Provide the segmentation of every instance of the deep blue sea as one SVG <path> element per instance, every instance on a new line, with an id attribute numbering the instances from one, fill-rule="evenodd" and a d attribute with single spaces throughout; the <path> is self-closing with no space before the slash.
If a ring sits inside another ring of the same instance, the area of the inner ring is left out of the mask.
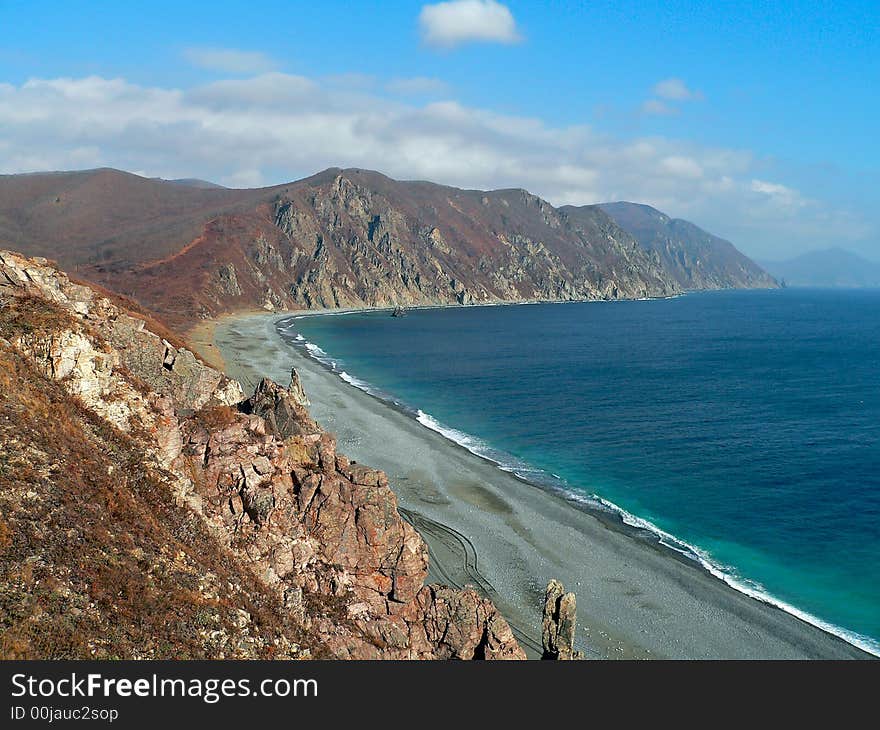
<path id="1" fill-rule="evenodd" d="M 426 425 L 537 483 L 560 488 L 585 501 L 603 501 L 624 511 L 629 522 L 650 524 L 672 546 L 690 553 L 741 590 L 764 596 L 877 652 L 880 641 L 880 291 L 792 290 L 702 293 L 668 300 L 411 310 L 400 319 L 383 312 L 297 318 L 289 325 L 347 380 L 400 403 Z"/>

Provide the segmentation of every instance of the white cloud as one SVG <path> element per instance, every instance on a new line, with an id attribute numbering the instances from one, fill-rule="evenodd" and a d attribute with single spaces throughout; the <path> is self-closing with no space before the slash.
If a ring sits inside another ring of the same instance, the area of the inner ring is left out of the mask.
<path id="1" fill-rule="evenodd" d="M 451 0 L 423 6 L 419 16 L 419 22 L 424 42 L 430 46 L 450 48 L 464 43 L 475 42 L 514 43 L 522 40 L 514 18 L 508 7 L 494 0 Z"/>
<path id="2" fill-rule="evenodd" d="M 689 157 L 678 155 L 670 155 L 661 160 L 662 168 L 670 174 L 677 177 L 683 178 L 698 179 L 703 177 L 703 168 L 697 161 Z"/>
<path id="3" fill-rule="evenodd" d="M 647 99 L 642 105 L 642 113 L 657 116 L 670 116 L 678 114 L 678 109 L 669 105 L 662 101 L 655 99 Z"/>
<path id="4" fill-rule="evenodd" d="M 373 75 L 355 72 L 326 75 L 321 80 L 332 86 L 355 90 L 368 90 L 376 86 L 377 79 Z"/>
<path id="5" fill-rule="evenodd" d="M 642 114 L 657 116 L 671 116 L 679 114 L 680 110 L 673 102 L 684 102 L 704 99 L 702 92 L 690 90 L 681 79 L 670 78 L 659 82 L 653 87 L 652 92 L 655 98 L 650 98 L 643 102 L 641 109 Z"/>
<path id="6" fill-rule="evenodd" d="M 587 126 L 554 126 L 540 119 L 501 114 L 448 100 L 419 104 L 390 99 L 383 93 L 282 73 L 268 73 L 245 79 L 225 79 L 191 89 L 138 86 L 124 80 L 95 77 L 31 80 L 21 85 L 0 84 L 0 173 L 112 166 L 167 178 L 199 177 L 232 186 L 255 186 L 286 182 L 334 165 L 375 169 L 400 179 L 425 179 L 470 188 L 524 187 L 556 204 L 583 204 L 622 199 L 649 203 L 674 216 L 685 217 L 744 246 L 747 252 L 783 240 L 821 240 L 838 221 L 836 236 L 865 229 L 839 211 L 811 199 L 783 183 L 766 181 L 768 165 L 742 150 L 707 147 L 661 137 L 621 138 L 600 133 Z"/>
<path id="7" fill-rule="evenodd" d="M 758 205 L 762 205 L 770 210 L 787 211 L 794 213 L 815 204 L 815 201 L 808 200 L 797 190 L 787 186 L 758 179 L 752 179 L 750 186 L 750 191 L 756 194 L 755 199 Z"/>
<path id="8" fill-rule="evenodd" d="M 271 106 L 286 108 L 292 103 L 305 98 L 317 90 L 318 86 L 313 80 L 300 76 L 273 72 L 246 79 L 226 79 L 209 83 L 187 93 L 187 100 L 191 103 L 224 109 L 232 102 L 241 103 L 245 108 Z"/>
<path id="9" fill-rule="evenodd" d="M 274 69 L 276 65 L 272 59 L 264 53 L 256 51 L 245 51 L 233 49 L 196 47 L 184 49 L 183 55 L 186 60 L 199 67 L 211 70 L 236 74 L 248 74 L 266 72 Z"/>
<path id="10" fill-rule="evenodd" d="M 447 93 L 449 89 L 448 84 L 440 79 L 425 77 L 412 77 L 410 78 L 403 78 L 393 79 L 386 84 L 385 88 L 389 92 L 403 96 L 434 96 Z"/>
<path id="11" fill-rule="evenodd" d="M 790 198 L 797 195 L 796 191 L 786 186 L 757 179 L 753 179 L 750 186 L 752 191 L 774 197 L 779 197 Z"/>
<path id="12" fill-rule="evenodd" d="M 692 90 L 680 79 L 676 78 L 670 78 L 661 81 L 656 84 L 653 89 L 653 94 L 662 99 L 677 101 L 703 100 L 703 96 L 701 92 Z"/>

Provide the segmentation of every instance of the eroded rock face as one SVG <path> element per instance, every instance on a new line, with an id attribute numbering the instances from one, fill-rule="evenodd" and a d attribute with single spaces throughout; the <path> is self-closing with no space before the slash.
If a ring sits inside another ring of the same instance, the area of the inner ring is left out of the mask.
<path id="1" fill-rule="evenodd" d="M 341 658 L 525 658 L 506 623 L 490 603 L 470 589 L 459 591 L 424 584 L 428 563 L 427 547 L 416 531 L 398 516 L 396 499 L 383 472 L 352 463 L 336 452 L 335 440 L 327 433 L 294 434 L 281 441 L 267 429 L 267 421 L 253 414 L 237 414 L 229 424 L 219 428 L 207 428 L 197 416 L 184 423 L 185 442 L 179 469 L 193 473 L 194 492 L 186 496 L 202 512 L 232 549 L 242 549 L 259 568 L 261 578 L 289 598 L 295 596 L 294 611 L 305 593 L 344 598 L 344 622 L 305 614 L 304 621 L 325 637 L 333 654 Z M 271 392 L 279 386 L 265 382 L 257 392 Z"/>
<path id="2" fill-rule="evenodd" d="M 556 660 L 570 660 L 583 658 L 574 649 L 576 622 L 576 599 L 575 594 L 570 592 L 566 593 L 562 584 L 554 579 L 549 582 L 546 590 L 542 624 L 543 659 Z"/>
<path id="3" fill-rule="evenodd" d="M 472 588 L 456 591 L 446 587 L 429 586 L 422 589 L 419 596 L 419 605 L 424 611 L 425 638 L 428 644 L 437 647 L 440 658 L 473 659 L 519 659 L 524 657 L 516 642 L 509 626 L 490 601 L 482 598 Z"/>
<path id="4" fill-rule="evenodd" d="M 295 372 L 289 389 L 264 379 L 251 397 L 244 401 L 239 384 L 197 360 L 189 350 L 172 345 L 144 327 L 144 322 L 87 288 L 74 284 L 47 263 L 0 251 L 0 298 L 33 297 L 58 315 L 46 317 L 41 327 L 17 330 L 7 342 L 95 414 L 127 434 L 142 448 L 144 464 L 173 492 L 176 501 L 202 519 L 222 549 L 244 562 L 259 582 L 333 657 L 366 659 L 525 659 L 510 629 L 493 605 L 474 591 L 424 585 L 428 563 L 427 547 L 416 531 L 398 515 L 396 498 L 384 473 L 352 462 L 338 453 L 333 435 L 322 432 L 308 414 L 305 397 Z"/>
<path id="5" fill-rule="evenodd" d="M 735 248 L 733 244 L 710 233 L 685 220 L 671 218 L 650 206 L 626 202 L 618 202 L 598 206 L 612 217 L 621 227 L 632 235 L 646 251 L 650 253 L 684 290 L 743 288 L 775 288 L 779 285 L 769 274 Z M 576 208 L 566 206 L 563 210 L 576 219 L 595 212 L 595 206 Z"/>
<path id="6" fill-rule="evenodd" d="M 543 200 L 524 191 L 499 191 L 479 196 L 475 193 L 424 185 L 417 191 L 375 173 L 348 170 L 336 172 L 320 185 L 311 185 L 306 196 L 293 189 L 275 203 L 273 221 L 286 240 L 298 250 L 286 294 L 295 304 L 309 308 L 353 306 L 401 306 L 423 303 L 469 304 L 496 301 L 601 299 L 667 295 L 676 291 L 676 286 L 630 237 L 599 210 L 600 224 L 575 222 Z"/>
<path id="7" fill-rule="evenodd" d="M 399 182 L 370 171 L 332 169 L 286 186 L 249 190 L 199 191 L 175 185 L 171 200 L 165 183 L 142 180 L 108 170 L 87 177 L 104 179 L 96 215 L 84 216 L 83 228 L 57 230 L 56 247 L 64 262 L 92 281 L 135 294 L 138 300 L 177 327 L 189 327 L 202 318 L 243 308 L 286 309 L 367 306 L 389 307 L 434 304 L 475 304 L 508 301 L 600 299 L 672 295 L 681 289 L 660 263 L 600 209 L 579 219 L 522 190 L 471 191 L 424 183 Z M 32 254 L 48 250 L 32 226 L 23 226 L 20 239 Z M 101 211 L 112 211 L 114 222 L 111 241 L 100 225 Z M 190 200 L 191 215 L 171 214 L 166 205 L 177 209 L 183 197 Z M 137 204 L 147 195 L 157 207 Z M 97 198 L 89 194 L 91 211 Z"/>
<path id="8" fill-rule="evenodd" d="M 264 378 L 258 385 L 253 395 L 241 405 L 241 410 L 261 416 L 266 422 L 267 426 L 273 434 L 282 439 L 292 436 L 319 432 L 321 430 L 310 417 L 307 410 L 308 402 L 296 371 L 292 369 L 290 386 L 285 390 L 269 379 Z"/>
<path id="9" fill-rule="evenodd" d="M 176 411 L 195 411 L 210 404 L 228 405 L 240 402 L 244 397 L 239 383 L 199 361 L 190 350 L 176 347 L 145 327 L 145 321 L 120 308 L 88 287 L 71 282 L 65 274 L 50 266 L 44 258 L 29 259 L 8 251 L 0 251 L 0 296 L 32 296 L 41 301 L 54 303 L 80 320 L 89 330 L 90 343 L 100 343 L 98 349 L 105 350 L 104 359 L 116 368 L 124 367 L 151 389 L 171 397 Z M 84 363 L 90 359 L 83 351 L 95 348 L 78 340 L 72 332 L 58 331 L 41 342 L 33 341 L 30 345 L 48 348 L 50 368 L 72 368 L 76 362 Z M 27 335 L 19 344 L 29 346 Z M 90 382 L 89 378 L 80 377 L 76 379 Z"/>
<path id="10" fill-rule="evenodd" d="M 176 347 L 146 329 L 143 320 L 120 313 L 105 325 L 108 329 L 106 336 L 113 348 L 118 351 L 121 363 L 153 389 L 166 393 L 172 398 L 176 408 L 180 411 L 196 410 L 212 403 L 230 405 L 240 402 L 243 397 L 242 389 L 237 382 L 200 362 L 190 350 Z"/>

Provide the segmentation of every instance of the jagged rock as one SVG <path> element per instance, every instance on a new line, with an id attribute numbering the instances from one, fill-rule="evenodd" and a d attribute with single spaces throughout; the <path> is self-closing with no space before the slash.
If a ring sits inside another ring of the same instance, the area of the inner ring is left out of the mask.
<path id="1" fill-rule="evenodd" d="M 296 403 L 304 407 L 308 407 L 310 403 L 304 391 L 299 374 L 295 368 L 291 368 L 291 381 L 288 387 L 288 391 L 294 399 Z"/>
<path id="2" fill-rule="evenodd" d="M 27 312 L 31 296 L 44 302 L 47 310 L 38 325 L 4 328 L 4 341 L 91 414 L 128 433 L 129 448 L 139 450 L 142 468 L 211 534 L 211 549 L 261 587 L 250 603 L 282 605 L 320 649 L 340 658 L 442 659 L 525 659 L 510 629 L 493 605 L 474 591 L 424 585 L 428 562 L 427 546 L 412 526 L 401 518 L 385 473 L 354 463 L 336 452 L 336 441 L 309 417 L 301 384 L 294 371 L 289 389 L 263 379 L 250 399 L 242 400 L 240 385 L 149 330 L 143 321 L 87 288 L 74 284 L 47 263 L 0 251 L 0 297 L 23 304 L 3 306 L 3 314 Z M 206 646 L 219 646 L 212 656 L 252 656 L 268 650 L 248 636 L 252 613 L 233 605 L 234 620 Z M 287 636 L 278 637 L 279 656 L 304 656 Z M 190 532 L 176 528 L 181 540 Z M 150 515 L 158 525 L 164 516 Z"/>
<path id="3" fill-rule="evenodd" d="M 739 251 L 729 242 L 711 234 L 686 220 L 672 219 L 650 206 L 626 202 L 617 202 L 599 206 L 636 239 L 643 249 L 685 290 L 741 288 L 775 288 L 778 284 L 771 276 Z M 576 219 L 589 214 L 590 208 L 577 208 L 566 206 L 563 210 Z"/>
<path id="4" fill-rule="evenodd" d="M 243 393 L 238 383 L 199 361 L 190 350 L 174 346 L 145 327 L 145 320 L 132 315 L 88 287 L 71 282 L 67 276 L 50 265 L 43 259 L 29 259 L 10 251 L 1 251 L 0 256 L 0 292 L 10 296 L 32 296 L 55 304 L 81 320 L 93 330 L 92 339 L 103 339 L 113 350 L 113 354 L 105 353 L 105 359 L 113 361 L 114 367 L 123 366 L 137 375 L 138 379 L 156 391 L 170 395 L 177 411 L 197 410 L 211 403 L 230 405 L 242 400 Z M 80 345 L 66 346 L 59 344 L 59 338 L 74 336 L 59 331 L 54 333 L 56 342 L 53 367 L 71 368 L 77 351 L 83 349 Z M 52 349 L 48 339 L 42 346 Z M 104 348 L 103 344 L 94 351 Z"/>
<path id="5" fill-rule="evenodd" d="M 267 377 L 261 380 L 252 396 L 242 404 L 241 409 L 245 412 L 257 415 L 265 419 L 267 426 L 273 434 L 283 439 L 288 437 L 316 433 L 321 430 L 310 417 L 306 408 L 308 403 L 297 373 L 295 369 L 291 371 L 291 384 L 286 390 Z"/>
<path id="6" fill-rule="evenodd" d="M 419 595 L 420 605 L 424 607 L 424 623 L 425 639 L 429 644 L 437 646 L 441 658 L 472 659 L 524 659 L 525 655 L 514 639 L 512 630 L 490 601 L 481 598 L 472 587 L 457 591 L 450 588 L 432 585 L 424 587 Z"/>
<path id="7" fill-rule="evenodd" d="M 120 313 L 109 323 L 107 335 L 111 345 L 119 352 L 122 364 L 155 390 L 168 393 L 172 398 L 178 411 L 198 410 L 211 403 L 230 405 L 237 403 L 244 397 L 242 389 L 237 382 L 199 361 L 192 352 L 184 348 L 178 348 L 147 330 L 143 320 Z"/>
<path id="8" fill-rule="evenodd" d="M 240 296 L 242 292 L 238 282 L 235 266 L 230 263 L 219 268 L 218 272 L 218 276 L 220 280 L 220 287 L 225 294 L 232 296 Z"/>
<path id="9" fill-rule="evenodd" d="M 264 189 L 207 191 L 106 170 L 35 176 L 9 176 L 0 199 L 0 216 L 20 223 L 15 240 L 33 254 L 54 249 L 66 267 L 74 268 L 84 277 L 136 295 L 138 300 L 176 325 L 190 326 L 199 318 L 248 307 L 275 309 L 369 306 L 382 307 L 507 301 L 604 299 L 674 295 L 688 289 L 775 286 L 775 281 L 727 242 L 652 209 L 627 203 L 559 208 L 521 190 L 475 191 L 418 182 L 400 182 L 371 171 L 330 169 L 306 179 Z M 18 210 L 38 180 L 37 186 L 62 197 L 67 215 L 20 217 Z M 112 237 L 104 227 L 113 219 Z M 70 215 L 80 222 L 70 227 Z"/>
<path id="10" fill-rule="evenodd" d="M 562 584 L 553 578 L 548 584 L 546 591 L 542 622 L 543 659 L 556 660 L 569 660 L 582 658 L 579 652 L 574 651 L 574 646 L 576 623 L 576 599 L 575 594 L 570 592 L 566 593 Z"/>

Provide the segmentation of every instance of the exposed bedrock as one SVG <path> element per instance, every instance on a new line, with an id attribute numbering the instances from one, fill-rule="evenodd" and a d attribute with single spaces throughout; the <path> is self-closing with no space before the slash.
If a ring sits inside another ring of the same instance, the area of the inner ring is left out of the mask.
<path id="1" fill-rule="evenodd" d="M 583 659 L 581 653 L 574 650 L 576 623 L 576 598 L 574 593 L 565 591 L 562 583 L 554 579 L 549 582 L 546 590 L 542 624 L 543 659 L 550 660 L 568 660 Z"/>
<path id="2" fill-rule="evenodd" d="M 311 420 L 296 372 L 288 389 L 264 379 L 250 398 L 244 399 L 239 384 L 151 331 L 146 322 L 87 287 L 75 284 L 45 261 L 0 251 L 0 294 L 4 315 L 0 348 L 28 362 L 47 382 L 76 398 L 77 405 L 123 434 L 148 472 L 173 498 L 178 507 L 191 511 L 212 535 L 211 549 L 257 581 L 251 598 L 262 604 L 280 605 L 302 631 L 298 650 L 287 641 L 286 656 L 328 655 L 356 659 L 524 659 L 525 655 L 494 605 L 471 588 L 459 590 L 426 584 L 428 549 L 417 531 L 399 516 L 396 498 L 384 473 L 356 463 L 337 453 L 335 438 Z M 253 644 L 239 640 L 225 656 L 260 656 Z M 79 568 L 72 556 L 66 574 L 74 574 Z M 302 636 L 311 637 L 312 646 L 302 646 Z M 127 481 L 120 479 L 119 490 L 130 489 Z"/>

